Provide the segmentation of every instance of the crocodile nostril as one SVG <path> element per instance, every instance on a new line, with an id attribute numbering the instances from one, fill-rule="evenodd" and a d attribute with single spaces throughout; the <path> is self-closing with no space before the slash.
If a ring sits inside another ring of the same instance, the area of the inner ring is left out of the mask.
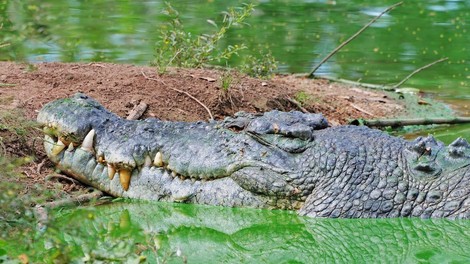
<path id="1" fill-rule="evenodd" d="M 449 147 L 448 152 L 451 157 L 456 158 L 463 157 L 465 156 L 464 151 L 458 148 Z"/>
<path id="2" fill-rule="evenodd" d="M 426 164 L 421 163 L 417 164 L 414 168 L 414 169 L 422 172 L 431 173 L 436 171 L 436 168 L 430 164 Z"/>

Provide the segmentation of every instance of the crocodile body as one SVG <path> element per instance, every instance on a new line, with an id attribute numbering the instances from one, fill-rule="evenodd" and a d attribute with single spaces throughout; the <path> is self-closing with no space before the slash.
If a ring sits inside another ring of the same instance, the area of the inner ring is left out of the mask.
<path id="1" fill-rule="evenodd" d="M 379 217 L 429 217 L 470 218 L 470 145 L 461 137 L 448 146 L 430 137 L 407 141 L 367 127 L 346 126 L 330 127 L 321 115 L 273 111 L 260 115 L 242 113 L 220 122 L 170 122 L 153 119 L 138 121 L 125 120 L 110 112 L 93 99 L 83 94 L 49 103 L 38 113 L 38 122 L 44 126 L 45 137 L 44 144 L 48 156 L 63 171 L 83 182 L 115 196 L 140 199 L 228 206 L 299 210 L 299 214 L 314 217 L 374 218 Z"/>

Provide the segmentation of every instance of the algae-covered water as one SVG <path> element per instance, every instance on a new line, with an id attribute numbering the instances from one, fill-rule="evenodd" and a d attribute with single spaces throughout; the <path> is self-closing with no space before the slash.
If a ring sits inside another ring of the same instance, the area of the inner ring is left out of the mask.
<path id="1" fill-rule="evenodd" d="M 0 244 L 0 254 L 27 254 L 37 262 L 50 262 L 52 258 L 59 259 L 64 263 L 86 261 L 118 262 L 143 260 L 142 256 L 151 263 L 300 263 L 470 263 L 470 221 L 405 219 L 355 220 L 337 219 L 312 219 L 296 216 L 293 212 L 226 208 L 176 204 L 146 203 L 130 203 L 126 202 L 90 208 L 56 211 L 48 228 L 33 239 L 32 244 L 22 242 L 24 238 L 11 238 L 12 242 Z M 468 104 L 470 99 L 469 44 L 470 5 L 468 1 L 433 1 L 408 1 L 383 17 L 321 67 L 317 74 L 377 84 L 395 84 L 417 68 L 444 57 L 450 59 L 418 73 L 404 85 L 419 88 L 430 96 L 449 103 L 463 114 L 468 114 Z M 0 59 L 35 62 L 64 61 L 103 61 L 124 63 L 147 64 L 153 60 L 154 46 L 165 18 L 161 13 L 164 6 L 163 1 L 56 0 L 38 1 L 0 0 L 0 43 L 8 42 L 12 45 L 2 48 Z M 244 56 L 258 54 L 260 50 L 270 50 L 279 61 L 279 72 L 307 72 L 329 52 L 388 6 L 396 1 L 291 1 L 256 1 L 256 10 L 246 26 L 228 32 L 222 44 L 246 44 L 249 48 L 229 62 L 233 66 L 239 64 Z M 206 19 L 221 20 L 220 12 L 246 1 L 185 0 L 170 2 L 180 13 L 186 28 L 195 35 L 215 30 Z M 423 132 L 436 134 L 439 139 L 449 142 L 460 136 L 470 139 L 470 125 L 440 127 Z"/>
<path id="2" fill-rule="evenodd" d="M 470 221 L 403 219 L 316 219 L 296 216 L 293 212 L 216 207 L 180 204 L 160 203 L 119 202 L 114 204 L 68 211 L 57 212 L 55 221 L 30 248 L 12 243 L 3 249 L 29 253 L 34 256 L 33 262 L 40 261 L 48 262 L 52 257 L 60 258 L 61 254 L 69 256 L 63 261 L 91 261 L 117 262 L 145 260 L 149 263 L 468 263 L 470 259 Z"/>

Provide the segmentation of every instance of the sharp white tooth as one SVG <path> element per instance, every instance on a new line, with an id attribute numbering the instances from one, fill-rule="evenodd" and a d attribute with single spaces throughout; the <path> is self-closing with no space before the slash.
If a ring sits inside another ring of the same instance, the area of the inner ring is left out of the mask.
<path id="1" fill-rule="evenodd" d="M 70 143 L 67 149 L 67 151 L 71 152 L 72 151 L 74 150 L 74 146 L 73 143 Z"/>
<path id="2" fill-rule="evenodd" d="M 157 152 L 154 159 L 153 164 L 158 167 L 163 167 L 163 159 L 162 154 L 161 152 Z"/>
<path id="3" fill-rule="evenodd" d="M 144 167 L 150 167 L 152 163 L 151 159 L 147 154 L 146 158 L 145 156 Z"/>
<path id="4" fill-rule="evenodd" d="M 53 147 L 51 151 L 51 153 L 53 156 L 57 156 L 66 146 L 64 144 L 61 140 L 58 140 L 56 144 Z"/>
<path id="5" fill-rule="evenodd" d="M 128 169 L 122 169 L 119 171 L 120 181 L 121 185 L 124 190 L 127 191 L 129 187 L 132 171 Z"/>
<path id="6" fill-rule="evenodd" d="M 113 180 L 114 176 L 116 172 L 116 171 L 115 167 L 111 164 L 107 164 L 108 172 L 108 176 L 110 180 Z"/>
<path id="7" fill-rule="evenodd" d="M 171 174 L 174 178 L 175 177 L 177 176 L 177 173 L 174 171 L 172 171 Z"/>
<path id="8" fill-rule="evenodd" d="M 81 147 L 81 149 L 91 152 L 93 152 L 93 142 L 95 134 L 95 130 L 93 128 L 85 137 Z"/>

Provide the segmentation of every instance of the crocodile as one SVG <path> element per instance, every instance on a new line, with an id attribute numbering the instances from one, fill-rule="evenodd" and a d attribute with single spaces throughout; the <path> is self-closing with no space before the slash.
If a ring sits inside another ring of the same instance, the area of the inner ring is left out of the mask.
<path id="1" fill-rule="evenodd" d="M 113 196 L 149 200 L 241 207 L 295 210 L 301 215 L 313 217 L 367 218 L 406 217 L 468 219 L 470 215 L 470 144 L 460 137 L 447 146 L 431 136 L 417 138 L 411 141 L 363 126 L 329 126 L 327 120 L 320 114 L 309 114 L 296 111 L 284 112 L 275 110 L 261 114 L 238 113 L 221 121 L 175 122 L 152 118 L 141 120 L 126 120 L 109 111 L 94 99 L 81 92 L 70 97 L 50 102 L 39 111 L 37 119 L 44 131 L 44 146 L 48 156 L 60 170 L 84 183 L 99 189 Z"/>

